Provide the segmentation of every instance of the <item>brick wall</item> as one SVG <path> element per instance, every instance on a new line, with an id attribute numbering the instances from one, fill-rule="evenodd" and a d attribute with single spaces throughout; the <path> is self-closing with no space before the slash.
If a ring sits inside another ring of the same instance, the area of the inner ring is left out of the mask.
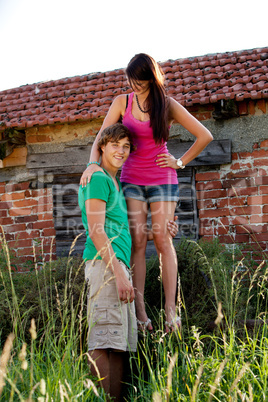
<path id="1" fill-rule="evenodd" d="M 28 260 L 35 261 L 34 253 L 38 261 L 48 261 L 51 257 L 55 259 L 55 242 L 54 238 L 55 234 L 53 219 L 53 212 L 52 193 L 51 188 L 33 189 L 30 188 L 30 182 L 24 182 L 15 184 L 2 182 L 0 185 L 0 220 L 11 255 L 15 257 L 18 263 Z M 3 236 L 1 232 L 2 240 Z"/>
<path id="2" fill-rule="evenodd" d="M 221 243 L 229 244 L 227 243 L 245 244 L 245 250 L 249 251 L 253 259 L 261 261 L 265 256 L 259 250 L 268 251 L 268 140 L 255 144 L 253 152 L 240 152 L 232 154 L 232 164 L 223 166 L 218 170 L 210 170 L 206 172 L 201 172 L 196 174 L 196 184 L 200 224 L 200 235 L 207 239 L 218 237 Z"/>

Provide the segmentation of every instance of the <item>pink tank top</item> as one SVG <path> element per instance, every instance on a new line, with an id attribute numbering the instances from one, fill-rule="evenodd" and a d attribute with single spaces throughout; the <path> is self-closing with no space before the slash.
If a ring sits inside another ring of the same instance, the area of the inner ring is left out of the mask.
<path id="1" fill-rule="evenodd" d="M 123 182 L 139 185 L 145 185 L 178 184 L 177 174 L 175 169 L 169 168 L 159 168 L 155 161 L 158 154 L 164 153 L 168 154 L 168 151 L 166 143 L 156 144 L 153 138 L 153 131 L 150 125 L 150 121 L 141 122 L 133 117 L 132 112 L 133 92 L 129 96 L 128 105 L 124 115 L 122 123 L 133 133 L 133 138 L 136 150 L 132 152 L 124 164 L 122 168 L 120 181 Z"/>

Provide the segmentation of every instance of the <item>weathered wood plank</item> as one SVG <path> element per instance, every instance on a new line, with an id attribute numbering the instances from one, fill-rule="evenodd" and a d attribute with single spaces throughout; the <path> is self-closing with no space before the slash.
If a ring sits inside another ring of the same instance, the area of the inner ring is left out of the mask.
<path id="1" fill-rule="evenodd" d="M 80 146 L 78 147 L 66 147 L 64 152 L 47 153 L 41 154 L 40 153 L 36 154 L 32 154 L 28 156 L 27 161 L 27 168 L 32 169 L 41 168 L 64 167 L 70 167 L 70 166 L 74 167 L 81 166 L 85 167 L 88 161 L 90 153 L 91 147 L 89 146 Z"/>
<path id="2" fill-rule="evenodd" d="M 200 153 L 201 154 L 186 166 L 214 165 L 217 164 L 226 164 L 231 162 L 231 140 L 228 139 L 224 140 L 214 140 Z M 193 142 L 179 142 L 178 139 L 170 139 L 168 142 L 168 148 L 170 153 L 176 158 L 180 157 L 192 146 Z"/>
<path id="3" fill-rule="evenodd" d="M 28 155 L 26 167 L 31 170 L 39 169 L 43 169 L 44 173 L 52 173 L 58 176 L 72 174 L 78 174 L 83 172 L 88 161 L 91 148 L 91 146 L 81 146 L 77 147 L 66 147 L 64 152 L 60 152 Z M 221 164 L 231 163 L 231 140 L 227 139 L 225 140 L 213 140 L 200 155 L 187 165 L 188 167 L 193 166 Z M 194 142 L 181 142 L 175 138 L 171 138 L 168 142 L 168 146 L 169 152 L 177 158 L 183 155 L 191 146 Z M 185 169 L 181 174 L 182 177 L 186 177 L 189 173 Z"/>

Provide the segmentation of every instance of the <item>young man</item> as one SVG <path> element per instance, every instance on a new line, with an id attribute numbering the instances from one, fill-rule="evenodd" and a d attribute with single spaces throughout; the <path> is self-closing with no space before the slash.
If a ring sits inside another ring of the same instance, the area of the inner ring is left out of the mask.
<path id="1" fill-rule="evenodd" d="M 130 270 L 131 240 L 129 229 L 126 204 L 120 183 L 116 176 L 118 170 L 123 164 L 133 148 L 131 133 L 123 124 L 118 123 L 103 130 L 98 146 L 101 154 L 101 165 L 103 172 L 94 173 L 89 184 L 85 188 L 80 186 L 78 199 L 82 214 L 82 221 L 86 230 L 87 240 L 83 256 L 86 261 L 85 275 L 89 285 L 88 302 L 89 331 L 88 342 L 89 352 L 99 371 L 102 386 L 107 393 L 119 400 L 120 396 L 124 357 L 126 351 L 136 351 L 137 339 L 137 328 L 134 303 L 134 292 Z M 91 364 L 91 372 L 96 375 L 96 368 Z"/>
<path id="2" fill-rule="evenodd" d="M 93 173 L 90 183 L 85 187 L 80 186 L 78 198 L 82 214 L 82 221 L 86 231 L 87 239 L 83 257 L 86 262 L 85 275 L 89 285 L 88 302 L 88 315 L 89 325 L 88 348 L 90 354 L 97 366 L 91 365 L 92 374 L 97 375 L 97 367 L 104 390 L 117 400 L 120 400 L 121 385 L 123 374 L 124 352 L 131 351 L 136 351 L 137 341 L 137 324 L 134 303 L 134 291 L 130 272 L 131 238 L 129 230 L 126 202 L 122 190 L 120 182 L 116 176 L 118 171 L 134 148 L 130 132 L 124 125 L 117 123 L 103 130 L 98 145 L 101 156 L 100 167 L 104 170 Z M 168 224 L 168 229 L 173 237 L 177 232 L 177 225 L 171 220 Z M 153 238 L 148 233 L 148 239 Z"/>

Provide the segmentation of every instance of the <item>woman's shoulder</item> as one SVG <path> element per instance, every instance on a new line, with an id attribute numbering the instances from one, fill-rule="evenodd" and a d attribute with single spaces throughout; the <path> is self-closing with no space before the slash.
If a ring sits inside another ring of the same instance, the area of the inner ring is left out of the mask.
<path id="1" fill-rule="evenodd" d="M 115 99 L 114 99 L 111 107 L 113 111 L 117 111 L 121 116 L 123 116 L 126 108 L 127 100 L 127 94 L 121 94 L 117 96 L 116 95 Z"/>
<path id="2" fill-rule="evenodd" d="M 117 96 L 116 96 L 113 102 L 113 103 L 117 103 L 118 105 L 122 105 L 126 103 L 126 101 L 128 94 L 121 94 Z"/>
<path id="3" fill-rule="evenodd" d="M 182 109 L 184 109 L 182 105 L 173 98 L 171 97 L 167 97 L 168 101 L 169 111 L 169 116 L 170 118 L 174 118 L 178 116 L 176 115 L 181 112 Z"/>

